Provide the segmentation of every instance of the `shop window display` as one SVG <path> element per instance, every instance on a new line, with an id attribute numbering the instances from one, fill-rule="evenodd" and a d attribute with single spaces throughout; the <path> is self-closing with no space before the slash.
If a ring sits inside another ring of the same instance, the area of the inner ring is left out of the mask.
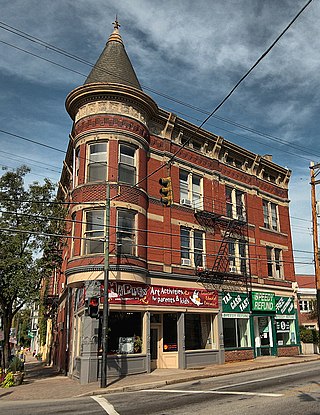
<path id="1" fill-rule="evenodd" d="M 142 317 L 140 312 L 110 312 L 109 321 L 108 354 L 119 354 L 142 353 Z"/>
<path id="2" fill-rule="evenodd" d="M 276 325 L 276 332 L 277 342 L 278 346 L 284 346 L 289 345 L 296 344 L 296 338 L 295 321 L 293 320 L 285 320 L 277 319 L 275 323 Z"/>
<path id="3" fill-rule="evenodd" d="M 207 314 L 185 314 L 185 346 L 186 350 L 208 349 L 212 349 L 211 328 L 211 315 Z"/>
<path id="4" fill-rule="evenodd" d="M 249 322 L 249 319 L 243 318 L 234 318 L 236 319 L 228 318 L 224 318 L 223 322 L 224 344 L 225 348 L 232 348 L 237 347 L 235 348 L 246 347 L 251 347 Z"/>

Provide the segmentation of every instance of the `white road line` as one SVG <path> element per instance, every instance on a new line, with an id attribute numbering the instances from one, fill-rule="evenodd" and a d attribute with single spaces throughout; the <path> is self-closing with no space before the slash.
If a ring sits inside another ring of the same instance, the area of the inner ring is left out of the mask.
<path id="1" fill-rule="evenodd" d="M 100 395 L 96 396 L 91 396 L 91 398 L 97 402 L 106 412 L 109 415 L 121 415 L 114 409 L 113 405 Z"/>
<path id="2" fill-rule="evenodd" d="M 207 390 L 209 391 L 196 391 L 180 390 L 158 389 L 148 389 L 146 390 L 141 390 L 141 392 L 145 392 L 164 393 L 173 393 L 194 394 L 223 394 L 228 395 L 226 394 L 235 395 L 243 395 L 254 396 L 275 397 L 280 397 L 284 395 L 282 394 L 268 393 L 245 392 L 223 391 Z"/>
<path id="3" fill-rule="evenodd" d="M 278 375 L 264 378 L 260 379 L 250 380 L 252 381 L 246 381 L 238 383 L 227 385 L 211 389 L 215 391 L 218 390 L 240 386 L 254 383 L 263 382 L 265 381 L 277 379 L 290 376 L 293 376 L 308 372 L 309 371 L 314 371 L 314 367 L 313 369 L 295 372 Z"/>

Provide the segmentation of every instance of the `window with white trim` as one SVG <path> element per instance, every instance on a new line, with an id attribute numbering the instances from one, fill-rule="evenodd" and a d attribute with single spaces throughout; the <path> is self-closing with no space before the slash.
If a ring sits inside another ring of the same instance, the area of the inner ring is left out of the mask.
<path id="1" fill-rule="evenodd" d="M 302 312 L 309 312 L 313 311 L 314 307 L 314 301 L 310 300 L 299 300 L 299 305 L 301 313 Z"/>
<path id="2" fill-rule="evenodd" d="M 136 182 L 136 151 L 135 147 L 125 144 L 120 144 L 119 149 L 119 155 L 118 178 L 118 182 L 125 183 L 133 186 Z"/>
<path id="3" fill-rule="evenodd" d="M 202 181 L 202 178 L 198 175 L 184 170 L 180 170 L 179 176 L 180 192 L 180 204 L 198 209 L 203 209 Z"/>
<path id="4" fill-rule="evenodd" d="M 84 246 L 83 252 L 86 256 L 86 254 L 91 254 L 104 253 L 104 222 L 105 210 L 89 210 L 84 212 L 85 219 Z"/>
<path id="5" fill-rule="evenodd" d="M 246 275 L 248 267 L 248 248 L 246 240 L 241 240 L 231 239 L 228 243 L 229 268 L 227 271 L 239 274 Z"/>
<path id="6" fill-rule="evenodd" d="M 78 186 L 79 182 L 79 175 L 80 157 L 80 149 L 78 146 L 74 151 L 74 157 L 73 176 L 73 181 L 74 185 L 73 186 L 74 188 Z"/>
<path id="7" fill-rule="evenodd" d="M 278 207 L 275 203 L 265 200 L 263 200 L 263 209 L 264 223 L 264 227 L 270 229 L 277 231 L 279 231 L 278 209 Z"/>
<path id="8" fill-rule="evenodd" d="M 185 227 L 181 227 L 180 230 L 181 257 L 181 265 L 187 266 L 202 267 L 204 266 L 204 232 L 197 230 L 193 230 L 189 228 Z"/>
<path id="9" fill-rule="evenodd" d="M 89 182 L 102 181 L 106 181 L 107 177 L 107 143 L 103 142 L 97 142 L 88 144 L 87 161 L 87 172 L 86 181 Z"/>
<path id="10" fill-rule="evenodd" d="M 226 186 L 225 190 L 226 202 L 226 216 L 233 219 L 244 220 L 246 219 L 245 206 L 245 193 L 237 189 Z"/>
<path id="11" fill-rule="evenodd" d="M 282 254 L 282 250 L 278 248 L 270 247 L 266 247 L 267 257 L 268 278 L 269 277 L 274 278 L 283 279 L 283 267 Z"/>
<path id="12" fill-rule="evenodd" d="M 117 255 L 123 255 L 136 256 L 136 235 L 135 226 L 136 216 L 136 212 L 130 210 L 122 209 L 117 210 Z"/>

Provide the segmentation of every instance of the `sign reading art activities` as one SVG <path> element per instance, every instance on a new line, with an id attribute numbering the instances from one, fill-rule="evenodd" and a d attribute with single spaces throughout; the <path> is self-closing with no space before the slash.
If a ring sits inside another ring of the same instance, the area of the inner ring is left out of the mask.
<path id="1" fill-rule="evenodd" d="M 218 308 L 218 294 L 216 290 L 212 291 L 185 288 L 161 286 L 140 284 L 135 284 L 119 282 L 109 282 L 108 298 L 110 304 L 142 305 L 163 306 L 176 306 L 198 308 Z"/>
<path id="2" fill-rule="evenodd" d="M 259 292 L 252 292 L 252 310 L 255 311 L 273 312 L 276 310 L 275 303 L 275 294 L 273 293 Z"/>

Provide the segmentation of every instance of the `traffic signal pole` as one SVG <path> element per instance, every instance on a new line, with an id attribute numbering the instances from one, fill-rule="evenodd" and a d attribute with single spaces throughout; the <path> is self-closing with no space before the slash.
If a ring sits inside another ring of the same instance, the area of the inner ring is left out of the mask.
<path id="1" fill-rule="evenodd" d="M 102 354 L 101 377 L 101 381 L 100 385 L 102 389 L 107 387 L 107 362 L 108 340 L 108 334 L 109 330 L 108 321 L 109 308 L 108 299 L 109 268 L 109 234 L 110 212 L 110 184 L 106 182 L 106 200 L 105 223 L 105 231 L 104 264 L 104 279 L 103 302 L 103 307 L 102 330 Z"/>
<path id="2" fill-rule="evenodd" d="M 316 184 L 320 184 L 320 180 L 316 180 L 316 176 L 319 172 L 320 164 L 314 165 L 314 162 L 310 163 L 311 183 L 311 196 L 312 212 L 313 234 L 314 259 L 315 273 L 315 278 L 317 294 L 316 296 L 317 300 L 317 312 L 318 326 L 318 330 L 320 330 L 320 266 L 319 249 L 318 234 L 317 211 L 316 188 L 315 190 Z M 317 172 L 314 171 L 318 168 Z"/>

